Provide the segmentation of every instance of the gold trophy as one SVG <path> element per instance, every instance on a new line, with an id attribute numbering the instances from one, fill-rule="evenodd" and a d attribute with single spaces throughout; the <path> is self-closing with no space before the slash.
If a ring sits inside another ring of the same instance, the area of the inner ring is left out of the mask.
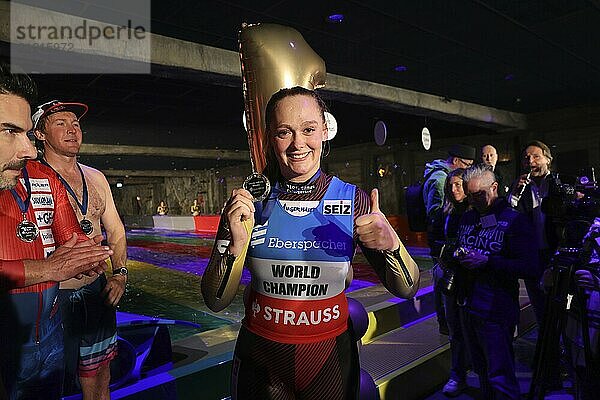
<path id="1" fill-rule="evenodd" d="M 298 31 L 292 28 L 275 24 L 244 24 L 239 34 L 239 42 L 245 113 L 252 172 L 243 183 L 243 188 L 251 193 L 255 201 L 261 201 L 267 197 L 270 191 L 270 182 L 262 173 L 266 164 L 266 131 L 265 108 L 272 95 L 281 89 L 299 86 L 312 90 L 325 86 L 326 77 L 325 62 L 310 47 Z"/>

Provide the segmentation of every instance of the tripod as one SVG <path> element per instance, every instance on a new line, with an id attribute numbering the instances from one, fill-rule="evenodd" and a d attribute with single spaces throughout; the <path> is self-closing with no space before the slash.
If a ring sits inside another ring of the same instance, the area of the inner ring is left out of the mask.
<path id="1" fill-rule="evenodd" d="M 534 364 L 532 380 L 528 396 L 529 400 L 537 399 L 543 400 L 550 380 L 556 377 L 556 373 L 552 377 L 552 372 L 558 368 L 560 349 L 560 338 L 563 333 L 566 319 L 566 312 L 569 294 L 568 293 L 574 270 L 574 263 L 566 263 L 562 265 L 558 264 L 553 266 L 553 284 L 550 291 L 547 296 L 545 304 L 544 317 L 539 332 L 534 358 Z"/>
<path id="2" fill-rule="evenodd" d="M 543 400 L 551 379 L 556 379 L 559 375 L 557 371 L 560 358 L 560 349 L 561 337 L 564 333 L 566 319 L 575 288 L 573 276 L 578 264 L 578 257 L 569 256 L 559 258 L 568 262 L 555 262 L 552 268 L 553 272 L 553 285 L 546 299 L 545 312 L 536 347 L 534 358 L 534 364 L 532 380 L 528 396 L 529 400 Z M 585 295 L 583 291 L 577 290 L 576 300 L 579 311 L 583 337 L 586 364 L 589 368 L 594 364 L 590 342 Z"/>

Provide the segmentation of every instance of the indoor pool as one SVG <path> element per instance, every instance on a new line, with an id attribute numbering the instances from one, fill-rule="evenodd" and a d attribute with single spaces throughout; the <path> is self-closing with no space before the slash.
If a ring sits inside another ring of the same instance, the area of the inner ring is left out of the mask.
<path id="1" fill-rule="evenodd" d="M 184 326 L 174 325 L 169 328 L 173 342 L 202 331 L 210 330 L 239 321 L 243 318 L 243 307 L 241 293 L 250 280 L 249 272 L 244 269 L 239 294 L 225 311 L 215 313 L 207 309 L 200 294 L 200 281 L 209 259 L 215 236 L 190 232 L 178 232 L 155 229 L 136 229 L 127 231 L 129 268 L 130 276 L 126 292 L 119 306 L 119 311 L 195 323 L 200 325 L 200 329 Z M 379 280 L 359 252 L 353 261 L 354 279 L 347 291 L 352 291 L 377 284 Z"/>

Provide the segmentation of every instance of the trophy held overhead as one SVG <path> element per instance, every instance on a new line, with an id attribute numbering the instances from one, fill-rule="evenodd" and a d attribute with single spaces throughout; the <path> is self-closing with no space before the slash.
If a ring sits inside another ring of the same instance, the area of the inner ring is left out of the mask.
<path id="1" fill-rule="evenodd" d="M 300 33 L 292 28 L 275 24 L 244 24 L 239 34 L 240 55 L 246 123 L 252 168 L 252 174 L 246 178 L 243 187 L 251 193 L 255 201 L 262 201 L 270 193 L 270 182 L 262 173 L 266 164 L 266 137 L 265 108 L 272 95 L 281 89 L 299 86 L 312 90 L 325 86 L 326 76 L 325 63 L 306 42 Z"/>

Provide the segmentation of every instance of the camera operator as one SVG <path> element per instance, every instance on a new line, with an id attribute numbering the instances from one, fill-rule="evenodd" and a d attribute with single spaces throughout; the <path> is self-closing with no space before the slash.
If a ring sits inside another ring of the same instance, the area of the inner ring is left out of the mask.
<path id="1" fill-rule="evenodd" d="M 552 179 L 551 169 L 552 155 L 548 146 L 542 142 L 536 140 L 527 144 L 522 153 L 523 167 L 530 172 L 520 176 L 509 196 L 509 202 L 515 209 L 528 215 L 535 228 L 535 233 L 539 250 L 540 275 L 524 281 L 529 298 L 535 314 L 538 327 L 542 326 L 544 312 L 545 296 L 540 283 L 543 272 L 548 268 L 552 256 L 556 250 L 558 242 L 553 226 L 541 207 L 543 199 L 548 197 Z"/>
<path id="2" fill-rule="evenodd" d="M 465 342 L 469 351 L 475 372 L 478 373 L 483 399 L 519 399 L 520 392 L 514 369 L 513 334 L 519 318 L 519 278 L 533 278 L 538 276 L 537 244 L 534 239 L 533 226 L 527 217 L 511 208 L 505 199 L 498 197 L 498 184 L 493 173 L 485 165 L 468 168 L 463 177 L 465 190 L 471 209 L 465 212 L 459 223 L 458 235 L 460 247 L 455 253 L 461 267 L 467 271 L 464 294 L 457 294 Z"/>
<path id="3" fill-rule="evenodd" d="M 584 240 L 584 248 L 588 247 L 590 251 L 588 257 L 574 274 L 574 280 L 578 290 L 575 296 L 580 296 L 572 302 L 571 310 L 568 314 L 567 322 L 565 331 L 571 355 L 571 364 L 574 372 L 576 385 L 576 400 L 587 400 L 596 399 L 600 390 L 600 271 L 600 218 L 596 217 Z M 583 329 L 587 327 L 587 333 Z"/>

